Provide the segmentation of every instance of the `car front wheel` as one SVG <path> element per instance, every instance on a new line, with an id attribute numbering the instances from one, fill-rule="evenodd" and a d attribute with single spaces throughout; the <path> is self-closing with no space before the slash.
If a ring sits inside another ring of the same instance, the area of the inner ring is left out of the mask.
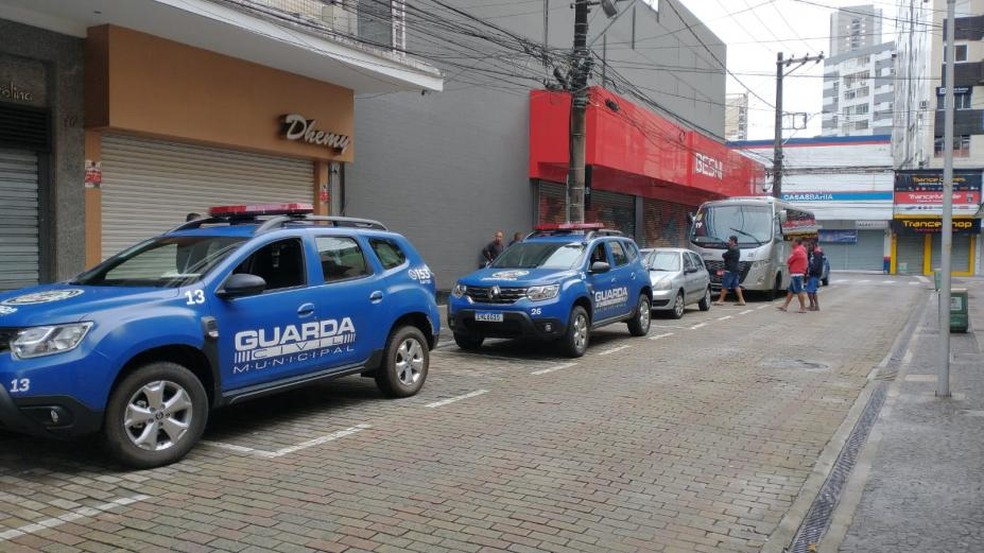
<path id="1" fill-rule="evenodd" d="M 421 389 L 428 374 L 429 362 L 429 351 L 426 340 L 423 334 L 418 328 L 411 326 L 404 326 L 393 331 L 389 338 L 385 351 L 383 363 L 376 372 L 375 379 L 377 386 L 384 395 L 394 398 L 406 397 L 414 395 Z"/>
<path id="2" fill-rule="evenodd" d="M 637 309 L 632 317 L 628 322 L 628 327 L 629 331 L 632 336 L 643 336 L 648 334 L 651 324 L 651 305 L 649 297 L 644 294 L 640 294 Z"/>
<path id="3" fill-rule="evenodd" d="M 685 304 L 684 295 L 682 291 L 677 293 L 676 297 L 675 297 L 671 313 L 672 318 L 676 319 L 680 319 L 684 315 L 685 309 Z"/>
<path id="4" fill-rule="evenodd" d="M 141 367 L 123 379 L 110 395 L 104 423 L 104 439 L 109 452 L 124 464 L 137 468 L 153 468 L 173 463 L 186 455 L 199 439 L 205 427 L 208 415 L 208 399 L 203 385 L 193 373 L 183 366 L 169 362 L 154 362 Z"/>
<path id="5" fill-rule="evenodd" d="M 589 338 L 589 327 L 590 323 L 587 313 L 583 307 L 579 306 L 575 306 L 572 310 L 569 318 L 567 330 L 562 340 L 562 348 L 565 354 L 571 357 L 579 357 L 583 356 L 587 349 Z"/>
<path id="6" fill-rule="evenodd" d="M 462 349 L 471 351 L 475 351 L 480 349 L 484 341 L 484 337 L 475 337 L 457 333 L 453 335 L 456 344 Z"/>

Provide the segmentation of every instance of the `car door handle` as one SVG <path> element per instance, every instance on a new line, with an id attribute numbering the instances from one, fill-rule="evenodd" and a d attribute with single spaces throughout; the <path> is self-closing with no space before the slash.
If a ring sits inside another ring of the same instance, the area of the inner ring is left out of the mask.
<path id="1" fill-rule="evenodd" d="M 315 310 L 315 307 L 313 303 L 305 303 L 300 306 L 297 310 L 297 314 L 301 317 L 308 317 L 314 314 Z"/>
<path id="2" fill-rule="evenodd" d="M 382 300 L 383 298 L 383 292 L 378 290 L 372 292 L 369 297 L 370 301 L 376 303 Z"/>

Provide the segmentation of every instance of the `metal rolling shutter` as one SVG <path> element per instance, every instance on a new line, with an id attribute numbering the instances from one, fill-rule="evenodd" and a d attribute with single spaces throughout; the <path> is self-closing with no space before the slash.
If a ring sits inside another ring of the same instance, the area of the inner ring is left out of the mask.
<path id="1" fill-rule="evenodd" d="M 0 149 L 0 290 L 10 290 L 37 284 L 39 280 L 39 225 L 38 160 L 35 152 Z"/>
<path id="2" fill-rule="evenodd" d="M 635 237 L 635 219 L 634 196 L 596 190 L 592 190 L 590 208 L 585 210 L 585 222 L 603 222 L 607 228 L 618 230 L 631 237 Z"/>
<path id="3" fill-rule="evenodd" d="M 566 208 L 567 203 L 566 188 L 564 185 L 540 181 L 538 189 L 537 208 L 537 224 L 558 224 L 566 222 L 567 215 Z"/>
<path id="4" fill-rule="evenodd" d="M 951 272 L 964 273 L 973 272 L 973 267 L 970 266 L 971 254 L 970 256 L 971 242 L 971 236 L 967 234 L 952 234 L 952 240 L 951 263 Z M 932 240 L 931 251 L 931 270 L 936 270 L 941 266 L 942 262 L 941 257 L 942 239 L 941 235 L 934 235 Z"/>
<path id="5" fill-rule="evenodd" d="M 923 273 L 924 247 L 924 236 L 913 234 L 899 234 L 896 246 L 896 272 L 899 274 L 911 274 L 918 275 Z"/>
<path id="6" fill-rule="evenodd" d="M 210 206 L 254 203 L 311 202 L 313 195 L 313 162 L 306 160 L 296 160 L 237 151 L 139 138 L 109 135 L 102 139 L 102 255 L 104 259 L 139 241 L 158 234 L 183 222 L 188 212 L 205 213 Z"/>
<path id="7" fill-rule="evenodd" d="M 821 242 L 821 246 L 829 262 L 832 271 L 845 270 L 883 271 L 884 230 L 857 230 L 857 243 L 843 243 Z"/>
<path id="8" fill-rule="evenodd" d="M 644 202 L 644 211 L 642 247 L 650 248 L 657 247 L 688 247 L 688 213 L 695 212 L 697 209 L 685 205 L 651 199 L 646 198 Z"/>

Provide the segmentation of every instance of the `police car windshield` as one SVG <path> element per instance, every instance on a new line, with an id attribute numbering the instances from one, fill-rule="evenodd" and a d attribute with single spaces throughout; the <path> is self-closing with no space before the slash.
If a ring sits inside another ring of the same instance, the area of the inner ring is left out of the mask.
<path id="1" fill-rule="evenodd" d="M 570 269 L 575 267 L 584 252 L 585 246 L 580 243 L 530 242 L 522 242 L 513 245 L 504 251 L 489 267 L 505 269 L 522 268 Z"/>
<path id="2" fill-rule="evenodd" d="M 157 238 L 137 245 L 114 256 L 76 278 L 73 283 L 99 286 L 168 287 L 182 286 L 199 280 L 245 241 L 244 237 L 186 236 L 176 237 L 170 236 Z"/>

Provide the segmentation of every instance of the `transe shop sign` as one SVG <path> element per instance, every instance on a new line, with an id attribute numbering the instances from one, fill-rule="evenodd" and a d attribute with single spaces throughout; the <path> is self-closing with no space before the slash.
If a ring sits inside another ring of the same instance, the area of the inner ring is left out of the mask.
<path id="1" fill-rule="evenodd" d="M 894 180 L 894 216 L 903 220 L 907 215 L 931 215 L 942 216 L 943 191 L 942 170 L 920 170 L 918 171 L 897 171 Z M 979 206 L 981 195 L 981 171 L 954 171 L 953 182 L 952 213 L 956 216 L 974 216 Z"/>
<path id="2" fill-rule="evenodd" d="M 910 234 L 914 233 L 921 234 L 940 233 L 942 226 L 942 220 L 938 219 L 924 219 L 900 218 L 893 221 L 893 226 L 896 232 Z M 952 221 L 953 233 L 958 234 L 976 234 L 980 232 L 980 219 L 955 219 Z"/>
<path id="3" fill-rule="evenodd" d="M 281 133 L 286 140 L 301 141 L 320 146 L 326 146 L 339 154 L 343 153 L 351 143 L 351 137 L 345 135 L 328 132 L 316 128 L 316 119 L 309 120 L 298 114 L 287 114 L 282 117 L 282 126 Z"/>

